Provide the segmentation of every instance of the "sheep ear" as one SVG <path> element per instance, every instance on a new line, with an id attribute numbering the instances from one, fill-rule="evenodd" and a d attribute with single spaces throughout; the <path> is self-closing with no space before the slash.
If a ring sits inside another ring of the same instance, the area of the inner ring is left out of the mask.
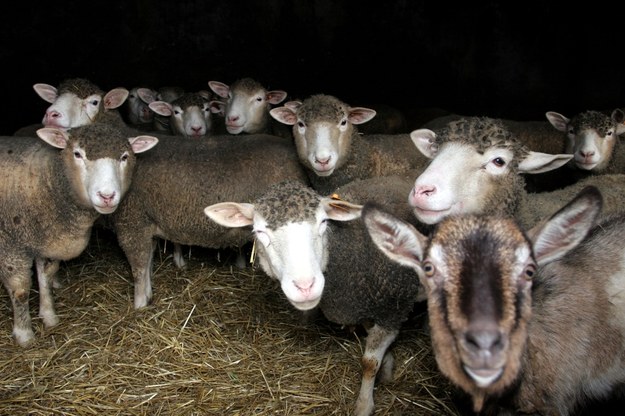
<path id="1" fill-rule="evenodd" d="M 157 92 L 149 88 L 141 87 L 142 88 L 138 88 L 137 93 L 140 98 L 144 103 L 148 104 L 152 102 L 157 100 Z"/>
<path id="2" fill-rule="evenodd" d="M 125 102 L 129 95 L 129 91 L 122 87 L 113 89 L 106 94 L 103 99 L 104 107 L 106 109 L 114 109 L 119 107 Z"/>
<path id="3" fill-rule="evenodd" d="M 254 204 L 246 203 L 224 202 L 211 205 L 205 208 L 204 213 L 211 219 L 222 226 L 234 228 L 248 226 L 253 224 Z"/>
<path id="4" fill-rule="evenodd" d="M 157 137 L 146 135 L 140 135 L 142 136 L 132 137 L 128 139 L 135 154 L 141 153 L 146 151 L 150 149 L 156 145 L 159 141 Z"/>
<path id="5" fill-rule="evenodd" d="M 535 174 L 550 171 L 560 167 L 567 163 L 575 155 L 571 154 L 552 154 L 530 151 L 526 157 L 519 163 L 519 172 L 527 174 Z"/>
<path id="6" fill-rule="evenodd" d="M 377 248 L 393 261 L 403 266 L 410 267 L 418 271 L 421 270 L 421 263 L 427 238 L 419 232 L 410 224 L 401 220 L 369 203 L 367 203 L 363 209 L 362 217 L 368 232 Z"/>
<path id="7" fill-rule="evenodd" d="M 160 115 L 163 116 L 170 117 L 173 113 L 173 108 L 171 104 L 165 101 L 154 101 L 148 104 L 148 105 L 151 110 Z"/>
<path id="8" fill-rule="evenodd" d="M 54 103 L 58 96 L 58 90 L 53 86 L 48 84 L 42 83 L 33 84 L 33 88 L 38 95 L 47 102 Z"/>
<path id="9" fill-rule="evenodd" d="M 568 132 L 568 124 L 571 120 L 559 113 L 550 111 L 545 114 L 549 122 L 558 130 L 562 132 Z"/>
<path id="10" fill-rule="evenodd" d="M 616 135 L 620 135 L 625 132 L 625 113 L 620 108 L 616 108 L 611 114 L 611 118 L 614 123 L 616 123 Z"/>
<path id="11" fill-rule="evenodd" d="M 602 196 L 599 190 L 593 186 L 587 186 L 572 200 L 547 220 L 538 224 L 528 231 L 528 236 L 533 244 L 534 255 L 539 266 L 558 260 L 575 247 L 586 237 L 589 231 L 594 225 L 602 207 Z"/>
<path id="12" fill-rule="evenodd" d="M 273 118 L 282 123 L 288 125 L 295 125 L 297 121 L 297 117 L 295 111 L 289 107 L 285 106 L 277 107 L 270 110 L 270 114 Z"/>
<path id="13" fill-rule="evenodd" d="M 286 91 L 278 90 L 275 90 L 267 92 L 266 97 L 267 102 L 271 104 L 276 105 L 280 103 L 286 99 L 287 95 L 288 95 Z"/>
<path id="14" fill-rule="evenodd" d="M 360 217 L 362 209 L 362 205 L 354 204 L 340 199 L 329 197 L 324 197 L 320 203 L 321 205 L 330 219 L 338 221 L 349 221 Z"/>
<path id="15" fill-rule="evenodd" d="M 225 116 L 225 103 L 221 101 L 217 100 L 211 100 L 209 103 L 209 108 L 211 113 L 220 115 L 221 116 Z"/>
<path id="16" fill-rule="evenodd" d="M 217 81 L 209 81 L 208 84 L 210 88 L 214 93 L 223 98 L 228 98 L 229 90 L 230 90 L 229 86 L 221 82 Z"/>
<path id="17" fill-rule="evenodd" d="M 37 135 L 43 140 L 49 144 L 57 148 L 64 149 L 67 145 L 69 140 L 69 136 L 67 132 L 63 130 L 56 128 L 48 127 L 50 128 L 42 128 L 37 130 Z"/>
<path id="18" fill-rule="evenodd" d="M 350 123 L 358 125 L 358 124 L 362 124 L 374 118 L 376 114 L 377 114 L 375 110 L 363 107 L 353 107 L 348 109 L 348 119 Z"/>
<path id="19" fill-rule="evenodd" d="M 411 132 L 410 135 L 411 139 L 419 151 L 425 156 L 430 159 L 434 158 L 438 150 L 438 145 L 435 144 L 436 133 L 431 130 L 427 129 L 419 129 Z"/>

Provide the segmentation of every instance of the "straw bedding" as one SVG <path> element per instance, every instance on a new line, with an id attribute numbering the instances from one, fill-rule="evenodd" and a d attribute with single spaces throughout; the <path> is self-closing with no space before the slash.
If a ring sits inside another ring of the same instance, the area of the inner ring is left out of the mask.
<path id="1" fill-rule="evenodd" d="M 0 336 L 0 414 L 15 415 L 349 415 L 358 393 L 361 374 L 360 362 L 364 334 L 360 329 L 339 327 L 318 316 L 304 316 L 289 305 L 277 284 L 256 268 L 236 269 L 233 254 L 194 247 L 189 251 L 189 265 L 185 271 L 173 266 L 169 246 L 162 242 L 155 257 L 154 298 L 150 307 L 136 311 L 132 305 L 133 287 L 129 268 L 113 236 L 108 231 L 95 228 L 88 248 L 79 258 L 63 263 L 59 275 L 63 288 L 55 290 L 55 305 L 62 323 L 47 331 L 38 317 L 36 283 L 30 299 L 36 342 L 26 349 L 16 346 L 11 336 L 12 312 L 9 299 L 3 288 L 0 294 L 0 308 L 4 323 Z M 453 390 L 436 369 L 425 327 L 425 313 L 417 310 L 393 346 L 395 357 L 394 383 L 377 385 L 375 393 L 376 415 L 458 415 L 451 399 Z"/>

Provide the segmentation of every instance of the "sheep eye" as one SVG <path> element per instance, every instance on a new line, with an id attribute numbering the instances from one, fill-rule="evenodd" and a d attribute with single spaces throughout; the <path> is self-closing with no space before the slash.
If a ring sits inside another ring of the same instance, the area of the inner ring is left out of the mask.
<path id="1" fill-rule="evenodd" d="M 575 130 L 574 128 L 570 128 L 568 132 L 569 134 L 573 135 L 575 134 Z"/>
<path id="2" fill-rule="evenodd" d="M 530 281 L 531 281 L 535 275 L 536 271 L 536 267 L 534 265 L 530 265 L 525 269 L 523 277 L 527 280 Z"/>
<path id="3" fill-rule="evenodd" d="M 125 153 L 121 156 L 120 161 L 123 162 L 127 161 L 129 157 L 128 153 Z"/>
<path id="4" fill-rule="evenodd" d="M 182 113 L 182 111 L 180 110 L 174 110 L 174 114 L 177 115 L 183 114 Z"/>
<path id="5" fill-rule="evenodd" d="M 78 151 L 74 151 L 74 157 L 77 159 L 82 159 L 82 156 L 80 152 Z"/>
<path id="6" fill-rule="evenodd" d="M 256 98 L 257 103 L 258 102 L 262 102 L 263 100 L 263 98 L 259 96 L 259 97 Z"/>
<path id="7" fill-rule="evenodd" d="M 429 262 L 425 262 L 423 265 L 423 269 L 427 277 L 431 277 L 434 275 L 435 271 L 435 267 Z"/>
<path id="8" fill-rule="evenodd" d="M 342 119 L 344 120 L 341 120 L 340 124 L 341 126 L 345 126 L 347 124 L 347 120 L 346 119 Z"/>
<path id="9" fill-rule="evenodd" d="M 305 128 L 305 124 L 303 122 L 299 121 L 298 120 L 298 124 L 297 122 L 299 128 Z"/>
<path id="10" fill-rule="evenodd" d="M 614 131 L 610 130 L 606 133 L 606 136 L 612 136 L 613 132 Z"/>
<path id="11" fill-rule="evenodd" d="M 500 157 L 496 157 L 498 158 L 493 159 L 493 163 L 498 167 L 503 167 L 506 163 L 504 159 Z"/>
<path id="12" fill-rule="evenodd" d="M 91 101 L 91 105 L 96 106 L 100 105 L 99 104 L 99 100 L 95 99 Z"/>

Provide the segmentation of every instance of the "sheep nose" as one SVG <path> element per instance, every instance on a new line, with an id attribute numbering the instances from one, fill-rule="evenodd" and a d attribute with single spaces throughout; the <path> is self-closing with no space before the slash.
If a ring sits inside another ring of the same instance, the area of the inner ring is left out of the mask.
<path id="1" fill-rule="evenodd" d="M 228 118 L 228 122 L 236 122 L 239 118 L 239 116 L 229 116 Z"/>
<path id="2" fill-rule="evenodd" d="M 430 196 L 435 193 L 436 193 L 436 186 L 432 185 L 415 185 L 414 189 L 413 189 L 415 197 L 422 197 L 420 196 L 426 197 Z"/>
<path id="3" fill-rule="evenodd" d="M 592 157 L 596 153 L 593 151 L 588 151 L 580 150 L 579 153 L 584 159 L 587 159 Z"/>
<path id="4" fill-rule="evenodd" d="M 306 280 L 302 282 L 294 282 L 294 284 L 297 288 L 303 295 L 308 296 L 312 290 L 314 283 L 314 279 L 309 279 L 311 280 Z"/>
<path id="5" fill-rule="evenodd" d="M 98 196 L 106 205 L 110 205 L 115 197 L 116 193 L 114 192 L 113 192 L 109 194 L 105 194 L 101 192 L 98 192 Z"/>
<path id="6" fill-rule="evenodd" d="M 51 110 L 51 111 L 46 112 L 46 118 L 49 119 L 59 118 L 63 115 L 61 113 L 55 110 Z"/>
<path id="7" fill-rule="evenodd" d="M 202 129 L 202 127 L 200 126 L 192 126 L 191 129 L 194 133 L 200 133 Z"/>
<path id="8" fill-rule="evenodd" d="M 330 162 L 331 158 L 332 157 L 326 157 L 328 158 L 318 159 L 320 158 L 315 158 L 315 162 L 319 164 L 324 166 L 328 164 Z"/>

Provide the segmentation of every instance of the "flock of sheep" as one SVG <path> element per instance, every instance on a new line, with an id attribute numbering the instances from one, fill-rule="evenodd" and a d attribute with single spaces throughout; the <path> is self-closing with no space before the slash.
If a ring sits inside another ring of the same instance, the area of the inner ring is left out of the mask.
<path id="1" fill-rule="evenodd" d="M 333 323 L 364 326 L 368 334 L 362 360 L 362 383 L 353 414 L 370 416 L 374 410 L 374 382 L 392 379 L 393 359 L 390 348 L 417 302 L 427 302 L 433 346 L 440 371 L 473 400 L 474 411 L 570 414 L 591 399 L 606 397 L 625 380 L 625 218 L 620 210 L 625 197 L 625 152 L 618 136 L 625 132 L 623 111 L 587 111 L 570 118 L 550 111 L 543 122 L 527 122 L 450 114 L 405 131 L 406 120 L 364 107 L 353 107 L 330 95 L 321 94 L 286 102 L 287 92 L 269 89 L 246 77 L 230 85 L 210 80 L 209 89 L 189 93 L 176 88 L 116 88 L 107 92 L 85 79 L 67 79 L 57 87 L 35 83 L 35 92 L 50 104 L 42 121 L 1 139 L 0 166 L 7 172 L 0 184 L 0 243 L 2 250 L 0 276 L 13 304 L 13 336 L 20 346 L 28 346 L 34 338 L 28 302 L 34 265 L 40 292 L 39 314 L 47 328 L 58 324 L 52 294 L 59 262 L 77 257 L 86 247 L 94 225 L 113 230 L 133 272 L 135 309 L 151 303 L 153 255 L 158 238 L 174 243 L 176 266 L 186 267 L 182 246 L 240 249 L 250 242 L 262 271 L 279 282 L 285 297 L 299 311 L 318 309 Z"/>

